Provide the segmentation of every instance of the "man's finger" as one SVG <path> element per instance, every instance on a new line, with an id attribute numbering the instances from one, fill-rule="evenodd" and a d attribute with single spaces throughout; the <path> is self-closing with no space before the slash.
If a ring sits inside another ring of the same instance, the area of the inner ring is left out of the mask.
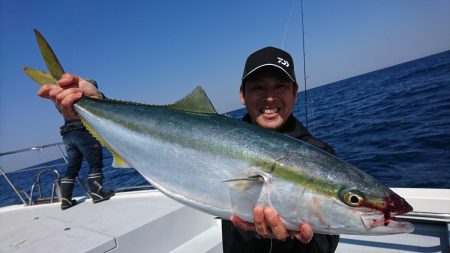
<path id="1" fill-rule="evenodd" d="M 293 236 L 303 243 L 307 244 L 308 243 L 310 242 L 313 236 L 313 232 L 312 227 L 308 224 L 305 223 L 300 226 L 300 230 L 298 232 L 294 233 L 293 232 Z"/>
<path id="2" fill-rule="evenodd" d="M 233 214 L 230 218 L 230 220 L 234 225 L 234 226 L 238 227 L 243 230 L 246 231 L 255 231 L 255 225 L 252 223 L 244 221 L 239 217 L 234 215 Z"/>
<path id="3" fill-rule="evenodd" d="M 61 102 L 62 104 L 62 101 L 68 99 L 77 98 L 81 97 L 82 91 L 78 88 L 70 88 L 62 90 L 60 87 L 58 91 L 58 89 L 53 89 L 56 91 L 51 91 L 50 96 L 55 98 L 56 100 Z"/>
<path id="4" fill-rule="evenodd" d="M 65 73 L 58 82 L 59 87 L 68 88 L 72 86 L 78 86 L 78 77 L 75 76 L 71 74 L 67 73 Z"/>
<path id="5" fill-rule="evenodd" d="M 288 236 L 287 231 L 285 227 L 282 223 L 280 218 L 276 212 L 271 208 L 268 208 L 264 209 L 264 215 L 266 219 L 266 223 L 269 224 L 271 231 L 276 240 L 283 240 Z"/>
<path id="6" fill-rule="evenodd" d="M 50 90 L 53 88 L 49 85 L 45 85 L 41 87 L 40 87 L 39 91 L 38 89 L 37 95 L 43 98 L 50 99 L 52 98 L 49 96 Z"/>
<path id="7" fill-rule="evenodd" d="M 74 107 L 73 106 L 74 102 L 79 100 L 81 97 L 82 96 L 81 93 L 72 93 L 68 95 L 61 101 L 62 111 L 63 116 L 67 119 L 77 119 L 79 118 L 77 113 L 74 111 Z"/>
<path id="8" fill-rule="evenodd" d="M 273 237 L 272 236 L 272 232 L 267 223 L 266 220 L 264 213 L 264 208 L 259 206 L 256 206 L 253 211 L 253 216 L 254 218 L 256 231 L 257 231 L 259 235 L 265 238 Z"/>

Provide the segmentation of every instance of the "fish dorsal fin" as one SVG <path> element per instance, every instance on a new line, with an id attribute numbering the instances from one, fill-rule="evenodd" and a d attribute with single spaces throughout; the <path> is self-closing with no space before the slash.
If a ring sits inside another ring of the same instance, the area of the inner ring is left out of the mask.
<path id="1" fill-rule="evenodd" d="M 214 107 L 204 90 L 198 85 L 193 91 L 183 98 L 175 103 L 167 106 L 168 108 L 173 109 L 192 112 L 201 113 L 205 113 L 216 114 L 217 112 Z"/>

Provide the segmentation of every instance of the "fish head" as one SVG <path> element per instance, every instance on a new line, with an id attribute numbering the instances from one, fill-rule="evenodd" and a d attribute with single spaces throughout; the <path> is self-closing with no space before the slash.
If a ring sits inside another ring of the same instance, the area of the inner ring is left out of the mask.
<path id="1" fill-rule="evenodd" d="M 412 206 L 404 199 L 388 188 L 378 184 L 377 190 L 364 192 L 354 189 L 344 189 L 339 192 L 339 200 L 351 209 L 359 214 L 360 220 L 360 225 L 367 235 L 408 233 L 413 231 L 414 227 L 411 223 L 397 220 L 395 216 L 407 213 L 413 210 Z"/>

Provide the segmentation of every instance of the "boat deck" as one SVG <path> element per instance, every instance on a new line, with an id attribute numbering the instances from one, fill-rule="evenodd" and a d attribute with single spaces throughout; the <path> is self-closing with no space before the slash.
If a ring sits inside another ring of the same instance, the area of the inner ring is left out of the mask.
<path id="1" fill-rule="evenodd" d="M 17 205 L 0 208 L 0 252 L 149 252 L 211 252 L 209 253 L 222 252 L 221 231 L 220 221 L 211 216 L 195 210 L 168 198 L 157 190 L 119 193 L 111 199 L 94 205 L 89 199 L 85 198 L 76 206 L 61 212 L 60 203 L 29 206 Z M 339 253 L 354 252 L 374 253 L 385 252 L 450 252 L 449 244 L 450 238 L 450 189 L 397 189 L 395 191 L 405 197 L 415 210 L 426 215 L 410 216 L 406 217 L 417 227 L 413 233 L 408 234 L 377 236 L 358 236 L 342 235 L 337 251 Z M 431 212 L 444 214 L 440 217 L 425 218 Z"/>
<path id="2" fill-rule="evenodd" d="M 213 217 L 183 205 L 168 198 L 156 191 L 133 192 L 120 193 L 109 200 L 95 204 L 88 199 L 82 199 L 78 205 L 63 211 L 60 208 L 60 203 L 30 206 L 26 207 L 22 205 L 11 206 L 0 209 L 0 252 L 163 252 L 222 252 L 220 222 Z"/>

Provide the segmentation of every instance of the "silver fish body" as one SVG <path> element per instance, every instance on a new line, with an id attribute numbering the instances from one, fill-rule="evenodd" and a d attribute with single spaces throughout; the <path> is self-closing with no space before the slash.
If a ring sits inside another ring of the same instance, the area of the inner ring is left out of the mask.
<path id="1" fill-rule="evenodd" d="M 74 106 L 90 131 L 102 141 L 114 154 L 116 158 L 120 157 L 130 166 L 136 169 L 148 181 L 166 195 L 180 202 L 209 214 L 227 219 L 233 214 L 249 222 L 253 222 L 252 209 L 257 204 L 274 208 L 288 229 L 298 230 L 301 223 L 306 222 L 313 226 L 314 232 L 332 234 L 392 234 L 412 231 L 413 227 L 409 223 L 393 221 L 393 216 L 411 211 L 411 206 L 403 199 L 368 175 L 334 156 L 306 143 L 273 131 L 254 126 L 241 121 L 214 113 L 201 113 L 175 109 L 164 106 L 155 106 L 109 100 L 99 100 L 83 98 Z"/>
<path id="2" fill-rule="evenodd" d="M 197 89 L 183 99 L 170 106 L 154 106 L 125 102 L 82 98 L 75 106 L 87 128 L 113 153 L 115 161 L 113 165 L 132 166 L 153 185 L 170 197 L 192 207 L 213 215 L 227 219 L 234 214 L 249 222 L 253 221 L 252 210 L 256 204 L 273 207 L 279 214 L 287 228 L 297 231 L 302 221 L 311 224 L 316 232 L 332 234 L 387 234 L 409 232 L 413 229 L 412 224 L 393 221 L 393 216 L 411 211 L 411 206 L 399 196 L 366 174 L 333 156 L 308 144 L 281 134 L 222 116 L 217 114 L 203 90 Z M 55 54 L 43 36 L 35 29 L 36 39 L 50 73 L 28 68 L 23 69 L 29 76 L 41 85 L 55 82 L 65 73 Z"/>

